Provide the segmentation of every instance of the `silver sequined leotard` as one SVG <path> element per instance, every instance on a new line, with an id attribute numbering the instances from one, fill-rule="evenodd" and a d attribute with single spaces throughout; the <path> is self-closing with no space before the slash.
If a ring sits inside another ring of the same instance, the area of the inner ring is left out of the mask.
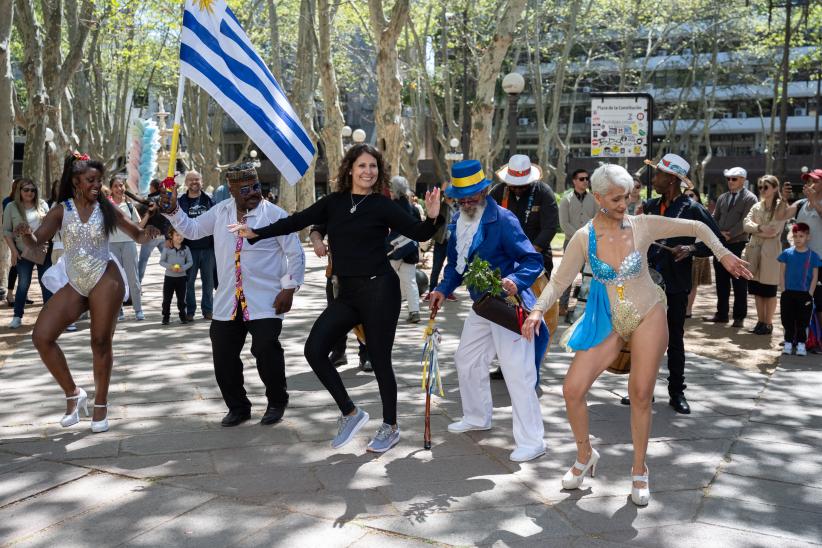
<path id="1" fill-rule="evenodd" d="M 80 294 L 87 297 L 103 275 L 110 259 L 109 243 L 103 220 L 103 216 L 99 204 L 95 204 L 94 210 L 86 223 L 82 223 L 72 198 L 63 203 L 64 207 L 62 226 L 62 239 L 64 246 L 64 259 L 69 283 Z"/>

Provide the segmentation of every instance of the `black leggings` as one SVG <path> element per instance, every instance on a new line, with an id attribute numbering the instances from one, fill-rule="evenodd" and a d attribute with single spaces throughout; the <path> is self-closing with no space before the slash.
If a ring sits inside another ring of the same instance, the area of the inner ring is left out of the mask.
<path id="1" fill-rule="evenodd" d="M 350 414 L 355 408 L 343 384 L 339 374 L 329 359 L 331 348 L 356 325 L 362 323 L 374 372 L 378 385 L 383 408 L 383 421 L 390 425 L 396 424 L 397 386 L 392 366 L 391 355 L 401 304 L 401 296 L 398 276 L 393 272 L 371 277 L 339 277 L 340 288 L 338 298 L 329 304 L 313 325 L 305 346 L 305 356 L 316 375 L 332 396 L 343 414 Z"/>

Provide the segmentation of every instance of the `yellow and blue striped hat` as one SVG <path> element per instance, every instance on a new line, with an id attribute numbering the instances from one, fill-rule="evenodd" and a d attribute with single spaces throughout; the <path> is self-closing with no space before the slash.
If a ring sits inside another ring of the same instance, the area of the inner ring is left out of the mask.
<path id="1" fill-rule="evenodd" d="M 477 160 L 466 160 L 456 163 L 452 166 L 451 175 L 451 182 L 445 192 L 448 197 L 458 199 L 476 194 L 491 184 L 491 181 L 485 177 L 482 167 L 481 162 Z"/>

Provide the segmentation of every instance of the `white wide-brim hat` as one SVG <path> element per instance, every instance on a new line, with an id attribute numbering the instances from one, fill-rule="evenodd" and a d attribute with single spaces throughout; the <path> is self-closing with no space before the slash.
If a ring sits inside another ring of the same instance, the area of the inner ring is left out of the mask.
<path id="1" fill-rule="evenodd" d="M 677 177 L 682 181 L 684 188 L 693 190 L 694 186 L 687 176 L 690 169 L 690 164 L 681 157 L 675 154 L 669 153 L 663 156 L 659 163 L 655 164 L 651 161 L 646 159 L 644 163 L 660 171 L 671 174 Z"/>
<path id="2" fill-rule="evenodd" d="M 542 169 L 537 164 L 532 164 L 530 158 L 526 155 L 519 154 L 511 157 L 508 163 L 496 171 L 496 175 L 503 183 L 513 186 L 523 186 L 542 179 Z"/>

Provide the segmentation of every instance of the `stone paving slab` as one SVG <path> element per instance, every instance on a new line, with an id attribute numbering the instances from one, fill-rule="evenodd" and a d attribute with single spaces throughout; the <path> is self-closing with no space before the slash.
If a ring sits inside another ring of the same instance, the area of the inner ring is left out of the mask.
<path id="1" fill-rule="evenodd" d="M 450 435 L 446 426 L 462 415 L 453 355 L 469 304 L 463 289 L 437 318 L 444 333 L 442 356 L 444 397 L 432 398 L 432 451 L 422 450 L 424 400 L 421 395 L 419 359 L 422 325 L 399 323 L 394 353 L 402 443 L 384 455 L 370 455 L 364 448 L 383 417 L 374 374 L 359 372 L 353 338 L 348 342 L 348 364 L 339 370 L 353 400 L 371 414 L 371 421 L 346 448 L 331 449 L 338 410 L 302 357 L 304 338 L 324 301 L 322 264 L 308 252 L 308 280 L 296 298 L 282 335 L 291 400 L 283 422 L 269 427 L 256 424 L 265 406 L 264 388 L 245 348 L 246 385 L 253 407 L 251 421 L 231 430 L 218 426 L 225 409 L 213 377 L 207 321 L 165 328 L 157 324 L 162 272 L 154 263 L 149 268 L 144 298 L 148 321 L 127 321 L 118 327 L 110 399 L 111 432 L 92 436 L 86 418 L 67 430 L 56 424 L 63 407 L 62 396 L 27 340 L 0 370 L 4 396 L 0 406 L 0 545 L 65 546 L 246 546 L 401 547 L 466 545 L 611 547 L 622 546 L 803 546 L 822 543 L 822 434 L 817 399 L 822 387 L 822 363 L 785 356 L 772 375 L 688 353 L 687 377 L 691 416 L 676 415 L 668 405 L 664 362 L 659 373 L 648 454 L 653 502 L 646 508 L 637 508 L 629 501 L 631 459 L 630 409 L 618 402 L 627 392 L 627 377 L 603 374 L 589 393 L 592 441 L 602 455 L 597 474 L 576 491 L 563 491 L 560 480 L 576 455 L 565 413 L 561 384 L 573 356 L 554 347 L 541 371 L 540 396 L 548 453 L 529 463 L 512 463 L 511 403 L 503 382 L 491 381 L 495 423 L 492 431 Z M 93 395 L 87 322 L 80 322 L 80 331 L 60 337 L 78 383 Z M 726 330 L 722 341 L 746 336 Z"/>

